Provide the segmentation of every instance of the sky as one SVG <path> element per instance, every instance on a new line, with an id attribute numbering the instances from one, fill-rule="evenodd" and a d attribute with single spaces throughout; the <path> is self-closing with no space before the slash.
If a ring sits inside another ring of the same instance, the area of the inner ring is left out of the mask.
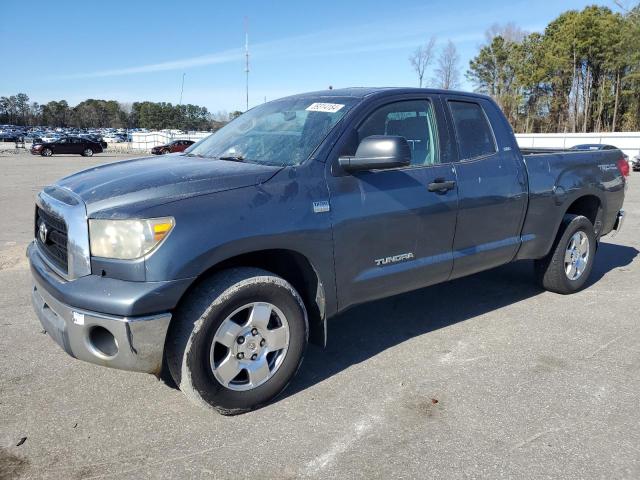
<path id="1" fill-rule="evenodd" d="M 365 86 L 417 86 L 417 78 L 408 61 L 409 55 L 432 36 L 436 36 L 438 49 L 451 39 L 458 49 L 463 90 L 471 90 L 472 86 L 464 77 L 464 72 L 484 41 L 484 33 L 492 24 L 512 22 L 527 31 L 540 31 L 561 12 L 597 3 L 615 8 L 614 0 L 601 2 L 572 0 L 505 1 L 485 0 L 401 0 L 241 1 L 128 1 L 90 2 L 85 0 L 31 1 L 2 0 L 0 28 L 0 97 L 22 92 L 39 103 L 64 99 L 73 105 L 89 97 L 127 102 L 148 100 L 178 103 L 184 74 L 183 102 L 206 106 L 211 112 L 245 110 L 244 19 L 248 18 L 250 61 L 249 88 L 250 106 L 287 95 L 332 87 Z"/>

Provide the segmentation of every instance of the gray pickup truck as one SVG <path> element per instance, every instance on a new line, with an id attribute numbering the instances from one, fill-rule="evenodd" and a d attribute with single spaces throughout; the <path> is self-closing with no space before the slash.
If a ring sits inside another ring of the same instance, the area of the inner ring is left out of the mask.
<path id="1" fill-rule="evenodd" d="M 517 260 L 534 259 L 537 278 L 545 289 L 566 295 L 583 288 L 592 268 L 599 238 L 621 227 L 628 166 L 619 150 L 587 151 L 521 151 L 505 117 L 490 98 L 474 94 L 422 89 L 358 88 L 302 94 L 259 105 L 183 153 L 112 163 L 71 175 L 44 189 L 36 198 L 33 242 L 27 247 L 33 279 L 32 301 L 46 332 L 71 356 L 100 365 L 155 374 L 168 372 L 189 399 L 231 415 L 264 405 L 283 390 L 299 368 L 308 342 L 325 345 L 328 318 L 355 305 L 471 274 Z"/>

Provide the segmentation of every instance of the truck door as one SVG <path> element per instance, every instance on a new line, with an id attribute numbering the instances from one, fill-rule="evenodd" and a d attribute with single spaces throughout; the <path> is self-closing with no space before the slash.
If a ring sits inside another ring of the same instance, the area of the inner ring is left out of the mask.
<path id="1" fill-rule="evenodd" d="M 379 101 L 354 121 L 339 141 L 327 177 L 331 201 L 331 211 L 334 228 L 334 249 L 339 308 L 410 290 L 448 279 L 452 267 L 452 244 L 456 220 L 457 198 L 454 172 L 447 153 L 440 146 L 446 142 L 446 130 L 441 103 L 437 97 L 422 96 L 411 100 L 395 101 Z M 339 155 L 353 155 L 360 141 L 371 135 L 405 136 L 412 150 L 412 161 L 409 167 L 348 174 L 341 170 L 337 161 Z"/>
<path id="2" fill-rule="evenodd" d="M 520 235 L 528 197 L 526 172 L 517 147 L 513 142 L 513 136 L 501 112 L 490 101 L 480 98 L 447 96 L 445 102 L 455 134 L 459 161 L 455 163 L 457 175 L 459 202 L 455 237 L 453 249 L 454 262 L 452 278 L 459 277 L 509 262 L 514 258 L 521 242 Z"/>

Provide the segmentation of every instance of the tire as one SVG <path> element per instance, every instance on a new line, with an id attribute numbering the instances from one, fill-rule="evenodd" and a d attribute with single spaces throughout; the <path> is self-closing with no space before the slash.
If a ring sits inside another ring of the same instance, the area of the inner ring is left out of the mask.
<path id="1" fill-rule="evenodd" d="M 46 148 L 42 151 L 41 155 L 47 157 L 53 156 L 52 155 L 53 153 L 51 149 L 50 148 Z"/>
<path id="2" fill-rule="evenodd" d="M 88 148 L 83 151 L 82 156 L 89 157 L 93 156 L 94 153 L 92 149 L 90 148 Z"/>
<path id="3" fill-rule="evenodd" d="M 165 155 L 171 153 L 171 151 L 167 149 L 163 149 L 165 150 L 162 150 L 161 154 Z"/>
<path id="4" fill-rule="evenodd" d="M 170 374 L 183 393 L 195 404 L 214 409 L 225 415 L 239 414 L 263 406 L 284 390 L 300 366 L 308 340 L 308 321 L 305 305 L 296 290 L 284 279 L 264 270 L 244 267 L 222 271 L 201 282 L 180 302 L 168 333 L 165 351 Z M 270 307 L 264 331 L 260 323 L 260 332 L 245 330 L 252 327 L 251 319 L 262 317 L 256 313 Z M 288 327 L 286 348 L 270 352 L 269 345 L 285 344 L 271 336 L 277 329 L 281 341 L 284 325 Z M 231 380 L 226 384 L 222 382 L 224 363 L 231 366 L 226 378 Z M 259 341 L 259 358 L 254 361 L 248 354 L 255 351 Z M 261 378 L 263 383 L 257 382 L 252 386 L 253 378 Z M 218 342 L 221 337 L 229 347 Z M 269 377 L 264 375 L 266 364 Z M 271 329 L 266 329 L 267 322 Z"/>
<path id="5" fill-rule="evenodd" d="M 561 294 L 573 294 L 583 288 L 591 272 L 597 247 L 597 242 L 592 223 L 585 216 L 571 215 L 565 215 L 551 250 L 547 256 L 535 262 L 536 275 L 543 288 L 547 290 Z M 586 238 L 586 243 L 581 240 Z"/>

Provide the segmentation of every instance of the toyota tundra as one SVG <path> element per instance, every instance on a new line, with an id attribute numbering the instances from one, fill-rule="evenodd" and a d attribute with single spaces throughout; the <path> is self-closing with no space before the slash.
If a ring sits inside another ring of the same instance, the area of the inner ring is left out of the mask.
<path id="1" fill-rule="evenodd" d="M 43 328 L 70 356 L 99 365 L 159 375 L 167 371 L 190 400 L 230 415 L 263 406 L 283 390 L 299 368 L 308 342 L 325 345 L 328 318 L 353 306 L 521 260 L 534 260 L 537 280 L 549 291 L 567 295 L 583 288 L 591 272 L 600 238 L 622 226 L 624 195 L 629 168 L 620 150 L 574 151 L 521 150 L 503 113 L 491 98 L 477 94 L 423 89 L 385 88 L 353 88 L 296 95 L 257 106 L 180 154 L 112 163 L 73 174 L 42 190 L 36 198 L 33 242 L 27 247 L 33 279 L 32 301 Z"/>

